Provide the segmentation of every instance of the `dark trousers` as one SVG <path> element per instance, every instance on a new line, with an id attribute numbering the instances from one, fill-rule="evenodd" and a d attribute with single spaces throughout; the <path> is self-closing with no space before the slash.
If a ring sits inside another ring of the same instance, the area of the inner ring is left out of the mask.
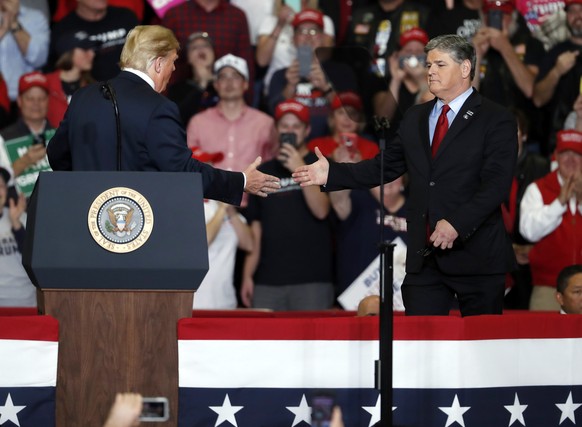
<path id="1" fill-rule="evenodd" d="M 502 314 L 505 279 L 505 274 L 479 275 L 462 275 L 456 276 L 445 274 L 439 270 L 433 257 L 428 256 L 422 269 L 419 273 L 406 274 L 402 287 L 402 294 L 406 315 L 447 315 L 454 306 L 456 298 L 462 316 L 489 314 Z"/>

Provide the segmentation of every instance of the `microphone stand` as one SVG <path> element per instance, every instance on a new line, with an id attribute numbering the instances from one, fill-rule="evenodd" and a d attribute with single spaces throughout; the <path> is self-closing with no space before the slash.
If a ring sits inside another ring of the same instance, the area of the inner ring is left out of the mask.
<path id="1" fill-rule="evenodd" d="M 380 390 L 381 403 L 380 411 L 381 427 L 392 427 L 392 413 L 393 391 L 392 387 L 393 377 L 393 262 L 394 243 L 384 240 L 384 224 L 385 218 L 384 195 L 384 152 L 386 148 L 387 133 L 390 127 L 390 121 L 385 117 L 374 116 L 374 127 L 379 137 L 380 161 L 380 238 L 379 247 L 380 259 L 379 274 L 380 296 L 379 360 L 376 361 L 376 388 Z"/>
<path id="2" fill-rule="evenodd" d="M 115 92 L 111 85 L 110 85 L 108 81 L 102 84 L 101 89 L 103 95 L 106 99 L 111 100 L 113 105 L 116 123 L 116 138 L 117 144 L 116 148 L 117 154 L 117 172 L 122 170 L 121 160 L 122 156 L 122 144 L 121 131 L 120 116 L 116 97 Z"/>

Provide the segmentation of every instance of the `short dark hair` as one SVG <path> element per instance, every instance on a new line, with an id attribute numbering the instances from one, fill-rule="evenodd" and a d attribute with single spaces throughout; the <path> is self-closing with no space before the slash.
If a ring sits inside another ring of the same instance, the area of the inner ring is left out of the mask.
<path id="1" fill-rule="evenodd" d="M 567 287 L 570 278 L 577 274 L 582 273 L 582 264 L 575 264 L 566 267 L 561 270 L 557 278 L 557 292 L 561 293 L 563 294 Z"/>
<path id="2" fill-rule="evenodd" d="M 469 60 L 471 65 L 470 77 L 472 81 L 475 75 L 476 61 L 476 52 L 474 46 L 464 38 L 464 37 L 452 34 L 448 34 L 435 37 L 428 42 L 424 49 L 427 54 L 432 50 L 437 49 L 447 53 L 451 56 L 453 60 L 459 64 L 466 60 Z"/>

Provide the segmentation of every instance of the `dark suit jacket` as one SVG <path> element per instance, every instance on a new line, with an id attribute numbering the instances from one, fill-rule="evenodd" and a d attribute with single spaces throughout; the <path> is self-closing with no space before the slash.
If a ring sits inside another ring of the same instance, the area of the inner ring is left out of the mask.
<path id="1" fill-rule="evenodd" d="M 181 124 L 178 108 L 175 104 L 155 91 L 137 75 L 123 71 L 109 82 L 116 93 L 122 132 L 122 171 L 135 171 L 198 172 L 202 174 L 203 190 L 205 197 L 224 201 L 231 204 L 240 205 L 244 184 L 243 173 L 229 172 L 214 168 L 191 158 L 191 153 L 186 144 L 185 132 Z M 105 99 L 99 83 L 83 88 L 76 92 L 58 129 L 47 148 L 49 161 L 53 170 L 96 171 L 115 171 L 117 167 L 117 140 L 115 115 L 111 100 Z"/>
<path id="2" fill-rule="evenodd" d="M 489 274 L 501 274 L 513 268 L 515 261 L 510 240 L 504 228 L 500 206 L 508 196 L 512 180 L 517 154 L 517 127 L 515 118 L 504 108 L 482 97 L 474 90 L 457 114 L 433 159 L 430 151 L 428 116 L 436 101 L 414 106 L 409 109 L 403 118 L 396 136 L 388 145 L 384 153 L 385 171 L 385 181 L 389 182 L 408 171 L 409 176 L 409 197 L 407 205 L 408 240 L 407 273 L 419 272 L 423 264 L 422 250 L 426 247 L 426 230 L 427 214 L 431 231 L 435 229 L 436 222 L 441 219 L 447 220 L 459 234 L 451 250 L 435 250 L 435 257 L 439 267 L 445 274 L 458 275 Z M 353 164 L 331 163 L 326 188 L 331 191 L 343 188 L 364 188 L 378 185 L 380 174 L 380 153 L 376 158 Z"/>

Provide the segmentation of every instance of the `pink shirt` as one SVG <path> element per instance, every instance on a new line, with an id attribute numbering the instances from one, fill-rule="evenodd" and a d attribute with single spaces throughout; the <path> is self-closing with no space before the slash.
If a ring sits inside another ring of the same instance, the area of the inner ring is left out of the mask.
<path id="1" fill-rule="evenodd" d="M 278 147 L 275 134 L 275 127 L 273 118 L 266 114 L 251 107 L 245 106 L 241 115 L 236 119 L 232 121 L 226 118 L 222 113 L 219 106 L 207 109 L 193 116 L 190 120 L 187 127 L 187 143 L 190 148 L 197 147 L 207 152 L 220 152 L 224 153 L 224 159 L 213 166 L 232 171 L 244 171 L 260 154 L 263 162 L 273 158 Z"/>

